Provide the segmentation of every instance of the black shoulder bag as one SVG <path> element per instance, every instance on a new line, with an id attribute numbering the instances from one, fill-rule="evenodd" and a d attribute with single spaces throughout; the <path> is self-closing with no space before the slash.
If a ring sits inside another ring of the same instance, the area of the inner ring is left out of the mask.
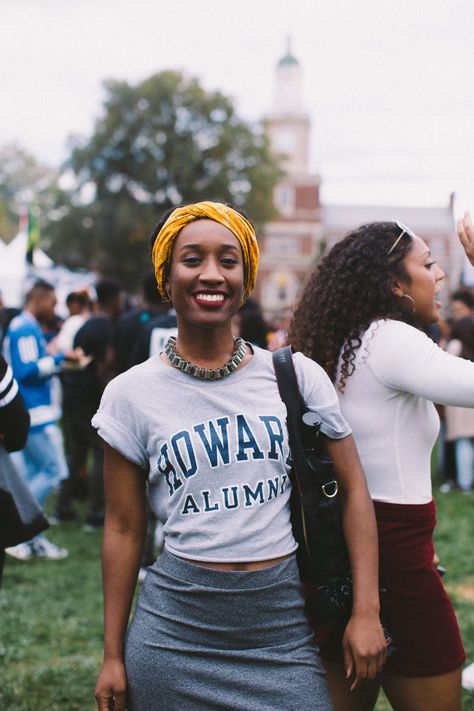
<path id="1" fill-rule="evenodd" d="M 338 486 L 332 461 L 322 453 L 319 434 L 321 422 L 317 414 L 308 410 L 300 394 L 293 363 L 291 347 L 285 347 L 273 353 L 273 361 L 280 395 L 287 408 L 287 422 L 292 460 L 292 488 L 291 511 L 293 531 L 298 544 L 297 557 L 301 580 L 305 584 L 305 590 L 308 616 L 317 624 L 338 623 L 345 627 L 350 617 L 352 608 L 352 578 L 349 558 L 345 542 L 342 524 L 342 512 L 338 492 Z"/>

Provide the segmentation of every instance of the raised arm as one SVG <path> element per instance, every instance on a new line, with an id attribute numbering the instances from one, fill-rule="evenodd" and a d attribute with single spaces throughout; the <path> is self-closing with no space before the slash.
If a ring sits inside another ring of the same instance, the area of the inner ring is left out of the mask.
<path id="1" fill-rule="evenodd" d="M 350 435 L 342 439 L 334 439 L 324 438 L 325 450 L 335 464 L 342 496 L 344 533 L 350 558 L 353 580 L 353 604 L 351 617 L 344 634 L 343 643 L 344 662 L 347 678 L 355 674 L 351 687 L 352 691 L 367 679 L 373 679 L 381 671 L 386 658 L 386 644 L 379 618 L 378 542 L 376 522 L 373 506 L 353 438 Z"/>
<path id="2" fill-rule="evenodd" d="M 110 700 L 114 699 L 114 711 L 125 711 L 126 673 L 124 663 L 124 641 L 146 533 L 145 477 L 142 470 L 106 444 L 104 463 L 104 482 L 106 505 L 102 557 L 102 567 L 104 598 L 104 659 L 96 686 L 95 694 L 99 711 L 111 708 Z"/>

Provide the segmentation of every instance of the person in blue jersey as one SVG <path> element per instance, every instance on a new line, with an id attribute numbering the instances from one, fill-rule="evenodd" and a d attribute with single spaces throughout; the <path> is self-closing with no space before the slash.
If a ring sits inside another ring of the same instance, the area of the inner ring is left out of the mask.
<path id="1" fill-rule="evenodd" d="M 31 425 L 25 446 L 20 453 L 14 454 L 14 460 L 24 476 L 34 497 L 42 508 L 47 498 L 68 474 L 60 431 L 56 423 L 56 413 L 52 402 L 51 379 L 65 358 L 76 360 L 78 356 L 73 352 L 49 354 L 40 324 L 51 319 L 54 315 L 56 302 L 54 288 L 45 281 L 37 281 L 27 294 L 23 311 L 10 322 L 5 345 L 6 355 L 30 415 Z M 33 556 L 60 559 L 68 555 L 67 550 L 56 545 L 41 534 L 29 542 L 21 543 L 5 551 L 13 556 L 25 560 Z"/>
<path id="2" fill-rule="evenodd" d="M 254 228 L 244 215 L 228 205 L 208 201 L 176 208 L 159 223 L 153 233 L 153 259 L 159 292 L 171 301 L 176 312 L 178 335 L 169 339 L 163 352 L 117 376 L 106 388 L 93 422 L 105 444 L 104 478 L 106 502 L 103 549 L 104 614 L 104 660 L 96 686 L 97 709 L 140 711 L 276 711 L 329 711 L 332 707 L 313 632 L 305 615 L 289 509 L 291 482 L 285 407 L 279 395 L 271 353 L 232 335 L 232 319 L 255 285 L 259 249 Z M 379 617 L 377 542 L 374 512 L 349 428 L 340 413 L 334 388 L 320 366 L 297 354 L 294 365 L 307 406 L 321 415 L 326 448 L 338 468 L 344 504 L 344 520 L 354 579 L 354 602 L 345 637 L 348 673 L 355 688 L 381 671 L 387 651 Z M 127 625 L 146 532 L 146 488 L 151 507 L 164 523 L 164 552 L 148 570 L 128 633 Z"/>

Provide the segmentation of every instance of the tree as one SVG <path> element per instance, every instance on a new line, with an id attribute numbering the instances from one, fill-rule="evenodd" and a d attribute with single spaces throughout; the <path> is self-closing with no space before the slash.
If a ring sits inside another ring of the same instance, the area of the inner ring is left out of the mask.
<path id="1" fill-rule="evenodd" d="M 7 242 L 18 233 L 20 213 L 34 202 L 42 228 L 46 224 L 48 214 L 56 202 L 58 194 L 57 181 L 59 176 L 58 171 L 41 164 L 30 154 L 25 150 L 14 144 L 8 144 L 0 147 L 0 237 Z"/>
<path id="2" fill-rule="evenodd" d="M 70 204 L 67 214 L 50 226 L 53 254 L 67 262 L 71 257 L 96 260 L 110 272 L 116 273 L 129 285 L 137 281 L 149 259 L 148 236 L 161 214 L 176 204 L 206 199 L 228 201 L 244 209 L 260 227 L 273 215 L 272 190 L 281 175 L 276 159 L 271 154 L 267 138 L 260 126 L 246 123 L 238 117 L 230 100 L 220 92 L 206 92 L 197 80 L 173 71 L 163 71 L 134 86 L 122 81 L 105 82 L 106 95 L 103 114 L 96 124 L 94 134 L 86 140 L 73 139 L 68 167 L 75 172 L 78 192 L 93 188 L 94 199 L 88 204 Z"/>

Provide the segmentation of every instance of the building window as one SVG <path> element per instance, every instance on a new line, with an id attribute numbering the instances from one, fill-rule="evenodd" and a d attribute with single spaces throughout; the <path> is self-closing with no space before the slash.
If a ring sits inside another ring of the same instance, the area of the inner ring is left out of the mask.
<path id="1" fill-rule="evenodd" d="M 277 208 L 280 212 L 284 214 L 291 213 L 293 209 L 294 199 L 294 190 L 289 186 L 285 185 L 281 185 L 276 188 L 275 197 L 275 203 Z"/>
<path id="2" fill-rule="evenodd" d="M 298 254 L 300 253 L 300 240 L 296 237 L 277 236 L 273 235 L 271 236 L 267 235 L 265 239 L 265 252 L 267 255 L 278 256 L 288 256 Z"/>

